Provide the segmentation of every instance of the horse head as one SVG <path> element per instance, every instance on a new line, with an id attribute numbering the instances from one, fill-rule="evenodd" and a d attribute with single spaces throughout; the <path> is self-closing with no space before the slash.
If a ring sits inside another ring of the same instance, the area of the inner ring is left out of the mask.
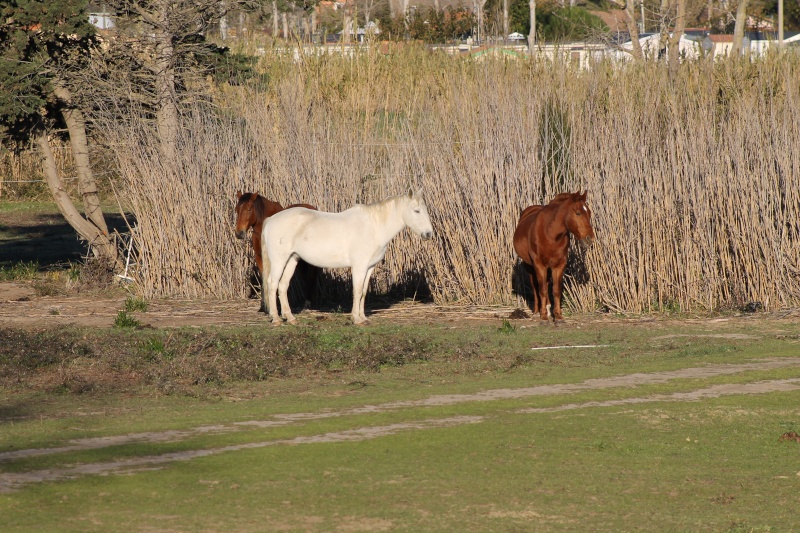
<path id="1" fill-rule="evenodd" d="M 255 200 L 258 198 L 258 193 L 247 193 L 237 192 L 237 203 L 235 208 L 236 218 L 235 234 L 238 239 L 244 239 L 248 229 L 256 223 L 256 219 L 254 207 Z"/>
<path id="2" fill-rule="evenodd" d="M 572 194 L 570 199 L 566 202 L 568 211 L 566 215 L 565 221 L 567 228 L 578 240 L 585 241 L 589 244 L 593 243 L 595 239 L 595 234 L 591 222 L 591 211 L 586 202 L 588 190 L 582 193 L 578 192 Z"/>
<path id="3" fill-rule="evenodd" d="M 403 213 L 403 220 L 406 226 L 426 240 L 430 239 L 433 234 L 433 230 L 426 205 L 422 195 L 422 188 L 416 190 L 410 189 L 405 198 Z"/>

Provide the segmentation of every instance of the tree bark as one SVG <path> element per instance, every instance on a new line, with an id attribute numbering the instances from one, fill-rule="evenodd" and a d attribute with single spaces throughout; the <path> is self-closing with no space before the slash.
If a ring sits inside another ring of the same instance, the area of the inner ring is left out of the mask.
<path id="1" fill-rule="evenodd" d="M 632 48 L 631 53 L 634 58 L 639 61 L 644 61 L 644 56 L 639 39 L 639 33 L 635 18 L 635 13 L 633 0 L 628 0 L 625 4 L 624 10 L 626 15 L 626 24 L 630 35 Z"/>
<path id="2" fill-rule="evenodd" d="M 273 12 L 273 38 L 278 38 L 279 28 L 279 14 L 277 2 L 276 0 L 273 0 L 272 4 Z"/>
<path id="3" fill-rule="evenodd" d="M 118 260 L 117 247 L 95 225 L 83 218 L 64 189 L 58 171 L 54 155 L 46 132 L 42 131 L 36 135 L 34 139 L 42 157 L 44 174 L 52 195 L 59 209 L 66 220 L 76 231 L 81 238 L 88 242 L 95 257 L 106 259 L 118 269 L 121 265 Z"/>
<path id="4" fill-rule="evenodd" d="M 670 77 L 673 78 L 677 73 L 680 60 L 680 41 L 684 32 L 686 16 L 686 0 L 677 0 L 677 10 L 675 27 L 669 42 L 668 61 L 668 69 Z"/>
<path id="5" fill-rule="evenodd" d="M 505 42 L 508 37 L 509 33 L 509 0 L 503 0 L 503 41 Z"/>
<path id="6" fill-rule="evenodd" d="M 529 16 L 530 30 L 528 36 L 528 43 L 529 53 L 532 54 L 534 53 L 534 49 L 536 42 L 536 0 L 529 0 Z"/>
<path id="7" fill-rule="evenodd" d="M 89 159 L 85 120 L 83 114 L 80 110 L 71 106 L 71 95 L 68 89 L 62 86 L 56 85 L 53 92 L 65 105 L 62 111 L 68 130 L 83 202 L 86 218 L 98 228 L 103 235 L 108 236 L 109 233 L 100 204 L 100 199 L 96 182 L 92 173 Z"/>
<path id="8" fill-rule="evenodd" d="M 167 161 L 175 162 L 177 153 L 177 142 L 179 123 L 179 115 L 175 91 L 176 76 L 173 63 L 174 55 L 174 48 L 172 42 L 173 35 L 169 31 L 169 10 L 165 7 L 159 11 L 159 23 L 157 27 L 155 38 L 156 58 L 156 87 L 158 107 L 157 112 L 157 125 L 164 156 Z"/>
<path id="9" fill-rule="evenodd" d="M 746 22 L 747 12 L 748 0 L 740 0 L 736 14 L 732 47 L 732 55 L 738 55 L 744 52 L 742 49 Z"/>

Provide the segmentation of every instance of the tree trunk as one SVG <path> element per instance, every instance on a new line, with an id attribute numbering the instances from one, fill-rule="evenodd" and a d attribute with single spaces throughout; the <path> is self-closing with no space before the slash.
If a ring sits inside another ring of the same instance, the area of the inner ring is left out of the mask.
<path id="1" fill-rule="evenodd" d="M 79 182 L 79 186 L 83 200 L 84 212 L 88 220 L 98 228 L 104 236 L 108 236 L 109 232 L 100 205 L 100 200 L 96 182 L 92 173 L 88 153 L 88 143 L 86 133 L 85 118 L 79 109 L 71 107 L 71 94 L 65 87 L 56 85 L 53 93 L 66 104 L 62 111 L 67 127 Z"/>
<path id="2" fill-rule="evenodd" d="M 157 95 L 157 125 L 164 156 L 167 161 L 174 162 L 177 156 L 177 142 L 179 123 L 179 116 L 175 91 L 175 85 L 176 79 L 173 62 L 174 58 L 174 50 L 172 42 L 173 35 L 168 31 L 170 19 L 168 9 L 162 9 L 159 14 L 160 20 L 155 38 L 156 58 L 156 78 L 155 82 Z"/>
<path id="3" fill-rule="evenodd" d="M 118 260 L 117 248 L 95 225 L 83 218 L 64 189 L 58 173 L 56 162 L 46 132 L 40 132 L 35 137 L 35 142 L 39 149 L 43 160 L 43 171 L 50 191 L 59 209 L 67 221 L 76 231 L 81 238 L 88 242 L 95 257 L 106 259 L 117 268 L 121 266 Z"/>
<path id="4" fill-rule="evenodd" d="M 503 0 L 503 37 L 504 43 L 508 37 L 509 33 L 509 0 Z"/>
<path id="5" fill-rule="evenodd" d="M 273 10 L 273 33 L 272 35 L 274 39 L 278 38 L 279 28 L 279 14 L 277 2 L 276 0 L 273 0 L 272 4 Z"/>
<path id="6" fill-rule="evenodd" d="M 669 17 L 669 12 L 672 5 L 671 0 L 661 0 L 658 17 L 659 23 L 658 59 L 666 59 L 668 45 L 669 43 L 669 26 L 670 22 Z"/>
<path id="7" fill-rule="evenodd" d="M 631 53 L 635 60 L 644 61 L 644 56 L 639 39 L 639 33 L 635 18 L 635 14 L 634 5 L 632 0 L 628 0 L 625 4 L 626 24 L 630 35 L 632 48 Z"/>
<path id="8" fill-rule="evenodd" d="M 529 0 L 529 17 L 530 29 L 528 37 L 528 41 L 529 53 L 532 54 L 534 53 L 534 49 L 536 42 L 536 0 Z"/>
<path id="9" fill-rule="evenodd" d="M 478 8 L 477 16 L 478 38 L 478 44 L 483 45 L 485 40 L 485 36 L 484 19 L 485 15 L 484 8 L 487 0 L 477 0 Z"/>
<path id="10" fill-rule="evenodd" d="M 668 69 L 670 77 L 674 78 L 677 73 L 680 60 L 680 41 L 684 33 L 686 14 L 686 0 L 677 0 L 677 8 L 676 21 L 672 36 L 669 41 L 668 62 Z"/>
<path id="11" fill-rule="evenodd" d="M 732 47 L 732 55 L 738 55 L 744 52 L 742 49 L 746 22 L 747 12 L 748 0 L 740 0 L 736 14 Z"/>

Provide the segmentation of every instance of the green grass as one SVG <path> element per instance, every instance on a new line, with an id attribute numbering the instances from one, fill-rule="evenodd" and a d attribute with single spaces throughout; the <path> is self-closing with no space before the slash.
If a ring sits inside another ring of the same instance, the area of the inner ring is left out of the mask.
<path id="1" fill-rule="evenodd" d="M 4 266 L 0 265 L 0 281 L 25 281 L 35 279 L 40 265 L 34 261 L 22 262 L 10 264 L 9 266 Z"/>
<path id="2" fill-rule="evenodd" d="M 70 446 L 78 439 L 173 431 L 172 436 L 0 461 L 0 483 L 10 473 L 68 470 L 82 464 L 99 464 L 205 450 L 205 456 L 123 467 L 119 472 L 32 483 L 0 496 L 4 531 L 107 531 L 111 530 L 250 531 L 396 530 L 401 531 L 585 531 L 589 523 L 592 531 L 790 531 L 795 530 L 800 444 L 777 441 L 784 432 L 800 428 L 800 391 L 739 394 L 690 402 L 656 401 L 603 406 L 598 403 L 694 391 L 712 386 L 800 378 L 800 368 L 790 366 L 624 386 L 610 386 L 482 401 L 476 398 L 450 403 L 419 403 L 432 397 L 559 384 L 579 384 L 592 379 L 799 356 L 800 323 L 734 318 L 717 321 L 599 321 L 553 327 L 498 320 L 496 324 L 377 324 L 361 329 L 335 321 L 302 321 L 298 328 L 175 330 L 69 330 L 32 337 L 29 344 L 9 336 L 13 351 L 0 349 L 0 376 L 13 371 L 24 379 L 100 367 L 104 361 L 123 376 L 151 372 L 153 382 L 135 382 L 137 386 L 84 393 L 8 388 L 0 391 L 0 452 Z M 186 386 L 184 393 L 159 394 L 159 383 L 173 366 L 210 365 L 216 359 L 219 382 Z M 265 361 L 283 357 L 284 372 L 259 379 L 231 378 L 235 368 L 245 368 L 264 351 Z M 43 344 L 55 348 L 27 366 L 12 358 Z M 609 343 L 609 348 L 531 351 L 532 346 L 560 346 Z M 396 427 L 387 434 L 352 440 L 349 436 L 382 427 Z M 430 421 L 472 416 L 471 422 L 440 426 Z M 320 442 L 324 435 L 340 435 L 336 442 Z"/>

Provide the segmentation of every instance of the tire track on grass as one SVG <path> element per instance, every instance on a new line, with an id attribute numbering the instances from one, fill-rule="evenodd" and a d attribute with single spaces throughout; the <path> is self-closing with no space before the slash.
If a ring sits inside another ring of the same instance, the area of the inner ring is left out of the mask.
<path id="1" fill-rule="evenodd" d="M 53 468 L 21 473 L 10 473 L 0 474 L 0 494 L 16 491 L 28 484 L 39 482 L 48 482 L 71 479 L 86 475 L 103 475 L 129 473 L 157 469 L 160 465 L 215 455 L 222 453 L 261 448 L 278 445 L 294 445 L 362 441 L 392 435 L 402 431 L 450 427 L 478 423 L 484 419 L 480 416 L 458 416 L 454 417 L 424 420 L 417 422 L 401 423 L 382 426 L 359 428 L 337 432 L 331 432 L 319 435 L 304 436 L 287 439 L 255 442 L 221 447 L 168 453 L 99 463 L 87 463 L 61 468 Z"/>
<path id="2" fill-rule="evenodd" d="M 176 442 L 201 434 L 237 431 L 251 427 L 276 427 L 312 420 L 386 412 L 403 409 L 452 405 L 462 403 L 567 394 L 590 390 L 658 384 L 677 379 L 702 379 L 745 372 L 800 366 L 800 358 L 779 358 L 739 364 L 720 364 L 651 373 L 637 373 L 605 378 L 592 378 L 576 384 L 558 384 L 512 389 L 496 389 L 470 394 L 435 395 L 424 399 L 392 402 L 341 410 L 272 415 L 271 420 L 258 420 L 238 422 L 226 425 L 202 426 L 189 430 L 156 432 L 73 440 L 69 446 L 20 450 L 0 453 L 0 462 L 43 455 L 75 451 L 81 451 L 135 443 Z M 29 483 L 70 479 L 83 475 L 104 475 L 151 469 L 159 465 L 227 452 L 278 445 L 357 441 L 392 435 L 400 431 L 429 429 L 479 423 L 485 419 L 480 416 L 458 416 L 454 417 L 347 430 L 319 435 L 178 452 L 99 463 L 89 463 L 60 468 L 0 474 L 0 493 L 14 491 Z M 739 384 L 722 384 L 687 392 L 653 395 L 646 397 L 562 405 L 558 407 L 520 409 L 514 412 L 526 414 L 664 401 L 692 401 L 734 394 L 754 394 L 800 390 L 800 378 Z"/>

